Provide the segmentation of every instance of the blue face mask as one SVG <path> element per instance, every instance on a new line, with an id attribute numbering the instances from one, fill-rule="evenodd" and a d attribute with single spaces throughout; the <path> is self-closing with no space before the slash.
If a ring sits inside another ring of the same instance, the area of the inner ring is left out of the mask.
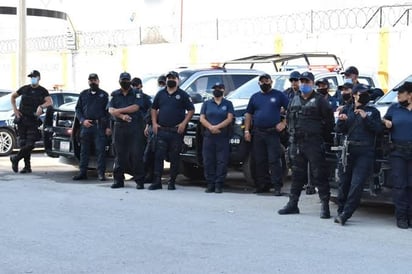
<path id="1" fill-rule="evenodd" d="M 348 83 L 353 84 L 353 82 L 351 78 L 345 78 L 344 81 L 344 83 Z"/>
<path id="2" fill-rule="evenodd" d="M 39 81 L 37 77 L 32 77 L 31 80 L 31 84 L 33 85 L 37 85 Z"/>
<path id="3" fill-rule="evenodd" d="M 311 85 L 307 84 L 301 84 L 300 86 L 300 90 L 303 94 L 307 94 L 311 92 L 312 92 L 313 89 Z"/>

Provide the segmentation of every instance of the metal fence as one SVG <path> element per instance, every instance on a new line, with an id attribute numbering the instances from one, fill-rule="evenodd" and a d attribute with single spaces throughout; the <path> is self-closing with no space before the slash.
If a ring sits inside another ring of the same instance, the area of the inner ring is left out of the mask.
<path id="1" fill-rule="evenodd" d="M 245 37 L 252 41 L 263 35 L 299 33 L 321 33 L 342 30 L 364 29 L 375 30 L 384 27 L 394 28 L 410 26 L 410 14 L 412 4 L 408 5 L 391 5 L 376 7 L 370 7 L 314 11 L 264 17 L 255 17 L 232 20 L 224 19 L 219 19 L 196 23 L 186 24 L 181 27 L 177 25 L 138 27 L 134 29 L 108 31 L 67 33 L 66 35 L 40 37 L 28 39 L 27 49 L 32 51 L 45 50 L 71 50 L 91 48 L 126 46 L 132 46 L 146 44 L 193 41 L 220 40 Z M 8 53 L 15 52 L 17 48 L 17 42 L 13 40 L 0 41 L 0 53 Z"/>

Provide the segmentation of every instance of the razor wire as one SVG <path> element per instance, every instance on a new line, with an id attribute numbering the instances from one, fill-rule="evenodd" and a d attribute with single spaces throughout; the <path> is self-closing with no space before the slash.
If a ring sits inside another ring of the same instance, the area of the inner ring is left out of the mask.
<path id="1" fill-rule="evenodd" d="M 88 32 L 75 32 L 75 46 L 68 45 L 68 41 L 74 40 L 70 33 L 65 35 L 38 37 L 27 39 L 27 50 L 34 51 L 59 50 L 97 48 L 105 48 L 149 44 L 191 41 L 199 41 L 247 38 L 252 40 L 265 35 L 303 33 L 319 33 L 358 29 L 374 30 L 384 27 L 392 28 L 409 26 L 411 19 L 409 14 L 412 9 L 412 3 L 403 5 L 390 5 L 386 6 L 323 10 L 259 17 L 255 17 L 236 19 L 218 19 L 201 22 L 187 23 L 182 26 L 176 25 L 142 26 L 130 29 Z M 2 40 L 0 44 L 0 53 L 9 53 L 16 52 L 17 46 L 16 40 Z"/>

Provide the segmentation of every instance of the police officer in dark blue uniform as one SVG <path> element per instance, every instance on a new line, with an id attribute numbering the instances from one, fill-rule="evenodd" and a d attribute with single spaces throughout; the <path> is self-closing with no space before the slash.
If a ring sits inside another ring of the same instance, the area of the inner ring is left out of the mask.
<path id="1" fill-rule="evenodd" d="M 272 184 L 274 188 L 274 196 L 281 196 L 282 179 L 281 156 L 281 149 L 279 133 L 285 129 L 286 125 L 286 121 L 281 121 L 281 112 L 282 106 L 286 111 L 288 104 L 288 99 L 285 94 L 272 88 L 272 80 L 269 74 L 264 74 L 259 77 L 259 83 L 261 91 L 253 94 L 249 101 L 246 111 L 245 118 L 245 140 L 249 142 L 252 141 L 253 150 L 253 154 L 255 158 L 256 180 L 256 193 L 267 192 Z M 253 126 L 252 135 L 250 132 Z"/>
<path id="2" fill-rule="evenodd" d="M 289 200 L 285 207 L 278 211 L 279 214 L 299 214 L 298 202 L 306 175 L 308 161 L 310 163 L 311 171 L 313 175 L 314 185 L 317 187 L 319 196 L 321 200 L 321 218 L 330 218 L 329 200 L 330 198 L 330 189 L 327 174 L 325 152 L 325 142 L 331 142 L 332 136 L 331 134 L 334 126 L 334 118 L 332 110 L 329 104 L 322 95 L 314 91 L 314 75 L 310 72 L 303 72 L 300 78 L 300 96 L 295 96 L 289 104 L 287 114 L 288 129 L 290 133 L 290 145 L 292 160 L 292 181 Z"/>
<path id="3" fill-rule="evenodd" d="M 110 116 L 107 110 L 108 98 L 107 92 L 99 88 L 99 79 L 97 73 L 91 73 L 88 78 L 89 86 L 90 88 L 82 91 L 76 105 L 76 116 L 81 125 L 80 137 L 81 141 L 80 164 L 79 162 L 80 173 L 72 178 L 75 180 L 82 180 L 87 179 L 87 172 L 89 160 L 90 148 L 94 143 L 97 160 L 98 179 L 101 181 L 106 181 L 105 174 L 106 167 L 105 154 L 105 149 L 107 141 L 106 135 L 107 136 L 111 135 L 110 122 Z"/>
<path id="4" fill-rule="evenodd" d="M 299 84 L 300 72 L 298 71 L 292 71 L 289 76 L 289 80 L 291 84 L 291 86 L 282 92 L 286 95 L 289 100 L 290 101 L 295 95 L 299 95 Z"/>
<path id="5" fill-rule="evenodd" d="M 142 135 L 141 133 L 144 127 L 142 115 L 139 111 L 143 104 L 142 98 L 139 98 L 131 87 L 131 77 L 129 73 L 124 72 L 120 74 L 119 81 L 121 88 L 112 92 L 112 98 L 109 103 L 109 112 L 112 116 L 114 120 L 113 141 L 115 153 L 115 158 L 113 174 L 114 182 L 110 188 L 119 188 L 124 187 L 124 173 L 128 173 L 132 175 L 137 184 L 136 189 L 144 189 L 144 176 L 142 160 L 135 155 L 143 155 L 139 151 L 143 150 Z"/>
<path id="6" fill-rule="evenodd" d="M 166 88 L 159 91 L 156 95 L 153 101 L 151 113 L 152 120 L 153 132 L 156 135 L 154 179 L 148 190 L 162 189 L 161 178 L 163 171 L 163 163 L 168 153 L 170 164 L 170 179 L 168 182 L 168 190 L 175 190 L 175 181 L 178 174 L 180 154 L 183 142 L 183 138 L 186 127 L 194 112 L 194 106 L 188 94 L 179 88 L 179 74 L 174 71 L 170 71 L 166 76 Z"/>
<path id="7" fill-rule="evenodd" d="M 218 193 L 222 193 L 222 189 L 227 173 L 227 168 L 229 157 L 230 145 L 229 141 L 232 133 L 232 123 L 234 115 L 234 110 L 232 102 L 223 98 L 224 92 L 224 84 L 216 83 L 213 87 L 213 98 L 203 103 L 200 114 L 200 122 L 204 128 L 203 137 L 203 152 L 202 150 L 205 177 L 207 182 L 207 187 L 206 192 L 210 193 L 214 192 Z"/>
<path id="8" fill-rule="evenodd" d="M 316 91 L 325 97 L 325 98 L 329 103 L 331 106 L 333 111 L 337 111 L 336 110 L 339 105 L 338 99 L 334 97 L 329 94 L 329 90 L 330 86 L 329 81 L 325 78 L 317 80 L 315 84 L 317 87 Z"/>
<path id="9" fill-rule="evenodd" d="M 393 180 L 393 199 L 395 206 L 395 214 L 398 227 L 404 229 L 412 227 L 412 82 L 406 82 L 396 89 L 398 92 L 398 103 L 391 105 L 385 115 L 383 120 L 385 127 L 390 130 L 393 147 L 393 150 L 390 156 L 392 180 Z"/>
<path id="10" fill-rule="evenodd" d="M 131 85 L 133 88 L 137 98 L 141 98 L 143 103 L 143 104 L 139 111 L 142 115 L 143 120 L 144 124 L 144 128 L 141 133 L 142 135 L 138 142 L 142 142 L 144 148 L 143 150 L 139 149 L 139 155 L 136 155 L 136 158 L 142 158 L 143 160 L 144 169 L 143 170 L 145 178 L 150 177 L 153 178 L 153 174 L 147 175 L 149 173 L 153 173 L 152 165 L 149 164 L 149 161 L 146 161 L 145 157 L 144 157 L 146 149 L 147 143 L 148 143 L 147 138 L 145 131 L 147 126 L 151 123 L 151 119 L 150 114 L 152 101 L 150 96 L 142 91 L 143 85 L 141 79 L 137 77 L 134 77 L 131 82 Z M 145 179 L 144 182 L 146 183 L 151 182 L 152 178 L 149 182 Z M 141 130 L 140 128 L 137 130 Z"/>
<path id="11" fill-rule="evenodd" d="M 19 173 L 32 173 L 30 157 L 36 141 L 40 140 L 41 134 L 38 129 L 41 123 L 39 117 L 43 112 L 44 109 L 52 105 L 52 99 L 50 96 L 48 91 L 43 87 L 39 85 L 40 77 L 40 71 L 34 70 L 27 76 L 31 78 L 31 85 L 24 85 L 11 95 L 11 102 L 15 117 L 15 124 L 17 124 L 17 129 L 19 137 L 19 141 L 20 149 L 16 156 L 11 156 L 10 160 L 12 164 L 12 169 L 14 172 L 18 172 L 18 164 L 21 159 L 24 159 L 25 166 Z M 16 100 L 18 96 L 22 96 L 19 108 L 17 110 Z"/>
<path id="12" fill-rule="evenodd" d="M 370 87 L 360 84 L 353 86 L 354 99 L 355 99 L 354 105 L 350 104 L 345 106 L 339 114 L 336 126 L 336 132 L 344 134 L 346 139 L 345 145 L 348 144 L 347 153 L 347 165 L 340 176 L 338 195 L 338 215 L 335 219 L 335 222 L 344 225 L 354 212 L 359 205 L 363 189 L 363 185 L 373 173 L 375 157 L 375 145 L 377 134 L 381 133 L 383 129 L 379 111 L 374 107 L 368 105 L 370 98 L 368 91 Z"/>

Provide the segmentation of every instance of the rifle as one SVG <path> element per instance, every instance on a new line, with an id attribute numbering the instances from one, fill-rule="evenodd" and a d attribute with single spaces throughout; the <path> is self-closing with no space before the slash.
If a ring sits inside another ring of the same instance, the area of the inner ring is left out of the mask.
<path id="1" fill-rule="evenodd" d="M 345 135 L 343 140 L 342 145 L 332 146 L 331 149 L 333 151 L 338 151 L 342 154 L 340 154 L 340 159 L 339 163 L 342 165 L 343 171 L 344 172 L 346 172 L 346 168 L 348 163 L 347 160 L 348 154 L 349 156 L 348 147 L 348 137 L 349 136 Z"/>

